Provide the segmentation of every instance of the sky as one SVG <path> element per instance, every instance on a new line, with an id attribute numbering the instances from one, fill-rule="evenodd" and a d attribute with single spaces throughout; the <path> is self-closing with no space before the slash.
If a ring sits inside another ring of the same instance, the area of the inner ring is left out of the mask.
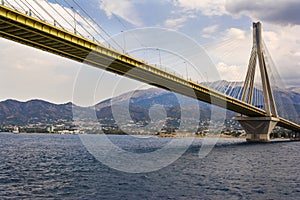
<path id="1" fill-rule="evenodd" d="M 181 70 L 171 69 L 175 66 L 168 66 L 168 56 L 172 51 L 175 56 L 174 49 L 166 48 L 187 48 L 176 37 L 188 38 L 204 50 L 218 72 L 219 78 L 228 81 L 242 81 L 245 76 L 252 46 L 252 22 L 261 21 L 263 26 L 263 35 L 264 41 L 280 75 L 285 87 L 300 87 L 300 72 L 299 68 L 300 62 L 300 2 L 296 0 L 281 0 L 277 1 L 265 0 L 213 0 L 159 0 L 155 1 L 145 0 L 70 0 L 66 1 L 54 0 L 47 2 L 40 0 L 40 4 L 48 7 L 47 9 L 61 25 L 72 32 L 74 28 L 72 24 L 76 23 L 78 32 L 84 32 L 83 27 L 87 29 L 85 36 L 91 38 L 88 31 L 100 41 L 112 44 L 116 41 L 120 47 L 119 51 L 126 51 L 134 56 L 138 56 L 150 63 L 160 64 L 167 68 L 199 82 L 203 80 L 195 80 L 193 69 L 184 70 L 184 64 L 189 61 L 180 61 Z M 1 38 L 0 43 L 0 67 L 1 85 L 0 102 L 10 98 L 22 101 L 27 101 L 31 99 L 40 99 L 56 103 L 72 102 L 85 106 L 89 105 L 133 89 L 147 88 L 146 85 L 117 76 L 82 64 Z M 132 36 L 140 43 L 141 48 L 151 44 L 152 50 L 145 50 L 134 53 L 133 45 Z M 152 30 L 167 30 L 172 35 L 168 38 L 155 34 L 151 37 Z M 207 80 L 213 80 L 210 73 L 198 66 L 197 70 L 202 72 L 202 79 Z M 35 5 L 33 16 L 43 13 L 42 9 Z M 155 49 L 157 44 L 163 45 L 164 41 L 169 44 L 159 51 Z M 69 12 L 59 16 L 55 11 L 51 11 L 49 4 L 60 13 Z M 43 14 L 46 21 L 53 23 L 53 18 Z M 78 3 L 89 15 L 88 17 L 74 2 Z M 142 30 L 150 30 L 147 37 Z M 75 23 L 72 13 L 76 8 Z M 13 0 L 6 0 L 12 4 L 16 2 Z M 196 57 L 198 51 L 191 55 Z M 78 17 L 80 12 L 83 18 Z M 90 94 L 83 92 L 88 90 Z M 87 26 L 87 22 L 92 26 Z M 83 24 L 81 28 L 78 24 Z M 65 22 L 62 17 L 66 18 Z"/>

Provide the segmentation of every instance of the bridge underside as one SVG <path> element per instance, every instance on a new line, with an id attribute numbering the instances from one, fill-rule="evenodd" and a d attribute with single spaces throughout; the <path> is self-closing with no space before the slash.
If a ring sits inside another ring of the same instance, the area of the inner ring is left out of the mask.
<path id="1" fill-rule="evenodd" d="M 31 17 L 0 5 L 0 36 L 8 39 L 64 57 L 80 62 L 137 80 L 193 98 L 245 115 L 251 117 L 266 117 L 267 115 L 265 111 L 249 104 L 218 92 L 210 89 L 195 82 L 186 80 L 176 75 L 167 72 L 163 70 L 127 55 L 120 53 L 87 39 L 74 34 Z M 291 130 L 300 131 L 299 125 L 284 119 L 279 118 L 277 125 Z"/>
<path id="2" fill-rule="evenodd" d="M 237 117 L 237 119 L 241 125 L 245 130 L 247 134 L 246 140 L 250 142 L 269 142 L 270 140 L 270 135 L 272 131 L 278 122 L 279 120 L 278 118 L 270 117 Z"/>

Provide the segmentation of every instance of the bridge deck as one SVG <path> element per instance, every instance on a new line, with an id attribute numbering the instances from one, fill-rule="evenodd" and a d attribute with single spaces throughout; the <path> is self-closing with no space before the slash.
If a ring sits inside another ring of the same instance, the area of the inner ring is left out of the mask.
<path id="1" fill-rule="evenodd" d="M 61 56 L 80 62 L 83 62 L 92 66 L 125 76 L 137 80 L 187 96 L 239 113 L 252 117 L 261 117 L 266 116 L 266 112 L 260 109 L 241 101 L 208 88 L 192 81 L 186 80 L 176 75 L 170 73 L 132 57 L 110 49 L 92 41 L 31 17 L 6 7 L 0 5 L 0 36 L 7 39 L 11 40 Z M 294 123 L 284 119 L 280 118 L 278 126 L 297 131 L 300 131 L 300 125 Z"/>

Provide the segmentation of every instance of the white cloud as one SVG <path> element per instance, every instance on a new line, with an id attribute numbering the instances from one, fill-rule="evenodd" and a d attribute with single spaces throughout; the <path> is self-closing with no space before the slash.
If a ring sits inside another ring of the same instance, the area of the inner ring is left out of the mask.
<path id="1" fill-rule="evenodd" d="M 238 81 L 242 80 L 239 78 L 243 78 L 246 76 L 244 75 L 241 77 L 241 71 L 243 71 L 241 66 L 233 65 L 228 65 L 222 62 L 219 62 L 216 67 L 220 74 L 222 80 Z"/>
<path id="2" fill-rule="evenodd" d="M 132 1 L 126 0 L 102 0 L 100 4 L 100 8 L 105 11 L 107 16 L 110 17 L 114 14 L 122 18 L 127 21 L 136 26 L 141 26 L 142 24 L 142 22 L 137 11 L 134 6 L 134 4 Z"/>
<path id="3" fill-rule="evenodd" d="M 245 31 L 237 28 L 231 28 L 227 30 L 226 37 L 231 38 L 235 38 L 237 40 L 242 40 L 246 39 L 246 35 Z"/>
<path id="4" fill-rule="evenodd" d="M 213 25 L 208 27 L 207 27 L 203 29 L 203 33 L 205 33 L 210 34 L 215 33 L 219 26 L 220 25 Z"/>
<path id="5" fill-rule="evenodd" d="M 175 0 L 174 3 L 177 6 L 182 8 L 186 10 L 192 10 L 199 11 L 203 14 L 209 16 L 220 16 L 226 14 L 227 12 L 225 8 L 225 4 L 226 0 L 212 0 L 214 1 L 208 0 Z"/>
<path id="6" fill-rule="evenodd" d="M 176 18 L 168 19 L 165 21 L 165 25 L 167 28 L 178 29 L 184 26 L 185 23 L 188 19 L 188 17 L 182 16 L 184 17 Z"/>
<path id="7" fill-rule="evenodd" d="M 203 29 L 202 32 L 203 33 L 202 37 L 207 38 L 211 38 L 215 37 L 213 35 L 217 30 L 219 27 L 219 25 L 211 25 L 213 26 L 209 26 Z"/>

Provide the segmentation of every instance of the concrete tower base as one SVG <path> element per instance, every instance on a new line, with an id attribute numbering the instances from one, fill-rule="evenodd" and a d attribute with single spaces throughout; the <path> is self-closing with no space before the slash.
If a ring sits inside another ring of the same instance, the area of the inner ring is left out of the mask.
<path id="1" fill-rule="evenodd" d="M 247 135 L 245 139 L 249 142 L 269 142 L 270 140 L 270 134 L 275 126 L 279 120 L 278 118 L 272 117 L 242 117 L 240 116 L 236 118 L 244 129 L 245 129 Z"/>

